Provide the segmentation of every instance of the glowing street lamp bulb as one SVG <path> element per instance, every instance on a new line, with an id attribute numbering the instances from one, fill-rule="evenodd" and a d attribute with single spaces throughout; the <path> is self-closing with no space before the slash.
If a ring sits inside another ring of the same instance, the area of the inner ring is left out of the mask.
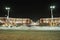
<path id="1" fill-rule="evenodd" d="M 6 10 L 10 10 L 10 7 L 5 7 Z"/>
<path id="2" fill-rule="evenodd" d="M 55 8 L 55 6 L 52 7 Z"/>
<path id="3" fill-rule="evenodd" d="M 49 7 L 52 8 L 52 6 Z"/>
<path id="4" fill-rule="evenodd" d="M 51 9 L 54 9 L 56 7 L 54 6 L 50 6 Z"/>

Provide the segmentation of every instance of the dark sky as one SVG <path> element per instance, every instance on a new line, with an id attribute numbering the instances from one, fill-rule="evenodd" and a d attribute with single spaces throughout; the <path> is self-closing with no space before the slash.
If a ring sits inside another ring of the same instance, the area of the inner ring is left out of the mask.
<path id="1" fill-rule="evenodd" d="M 10 13 L 10 17 L 19 17 L 26 18 L 26 17 L 30 18 L 34 20 L 38 20 L 38 19 L 47 17 L 47 18 L 51 17 L 50 13 L 50 9 L 49 6 L 51 5 L 55 5 L 57 7 L 53 10 L 54 16 L 55 17 L 60 17 L 60 1 L 56 0 L 41 0 L 38 2 L 37 2 L 27 1 L 29 2 L 25 1 L 13 0 L 0 0 L 0 16 L 4 16 L 7 15 L 7 11 L 5 9 L 6 6 L 11 7 Z"/>

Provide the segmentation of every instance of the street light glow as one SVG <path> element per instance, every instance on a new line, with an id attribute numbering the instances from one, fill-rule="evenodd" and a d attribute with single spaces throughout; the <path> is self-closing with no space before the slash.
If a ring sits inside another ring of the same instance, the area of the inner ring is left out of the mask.
<path id="1" fill-rule="evenodd" d="M 5 7 L 6 10 L 10 10 L 10 7 Z"/>
<path id="2" fill-rule="evenodd" d="M 54 6 L 50 6 L 51 9 L 54 9 L 56 7 Z"/>

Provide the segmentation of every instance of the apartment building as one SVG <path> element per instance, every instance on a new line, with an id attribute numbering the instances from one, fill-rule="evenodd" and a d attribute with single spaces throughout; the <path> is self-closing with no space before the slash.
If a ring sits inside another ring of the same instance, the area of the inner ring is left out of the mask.
<path id="1" fill-rule="evenodd" d="M 41 25 L 48 26 L 60 26 L 60 17 L 58 18 L 52 18 L 54 19 L 50 18 L 41 18 L 39 22 Z"/>
<path id="2" fill-rule="evenodd" d="M 29 25 L 31 23 L 31 19 L 27 18 L 11 18 L 7 19 L 6 17 L 0 17 L 0 25 L 5 26 L 10 26 L 8 25 L 12 26 L 16 26 L 25 25 Z"/>

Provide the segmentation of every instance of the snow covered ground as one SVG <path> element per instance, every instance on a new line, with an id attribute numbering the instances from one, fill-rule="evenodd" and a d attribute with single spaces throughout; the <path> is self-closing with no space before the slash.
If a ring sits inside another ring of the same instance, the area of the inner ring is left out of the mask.
<path id="1" fill-rule="evenodd" d="M 10 30 L 8 29 L 13 30 L 60 30 L 60 27 L 55 26 L 57 27 L 46 26 L 40 27 L 42 26 L 33 26 L 29 27 L 25 26 L 21 26 L 17 27 L 0 27 L 0 29 L 6 30 Z"/>

